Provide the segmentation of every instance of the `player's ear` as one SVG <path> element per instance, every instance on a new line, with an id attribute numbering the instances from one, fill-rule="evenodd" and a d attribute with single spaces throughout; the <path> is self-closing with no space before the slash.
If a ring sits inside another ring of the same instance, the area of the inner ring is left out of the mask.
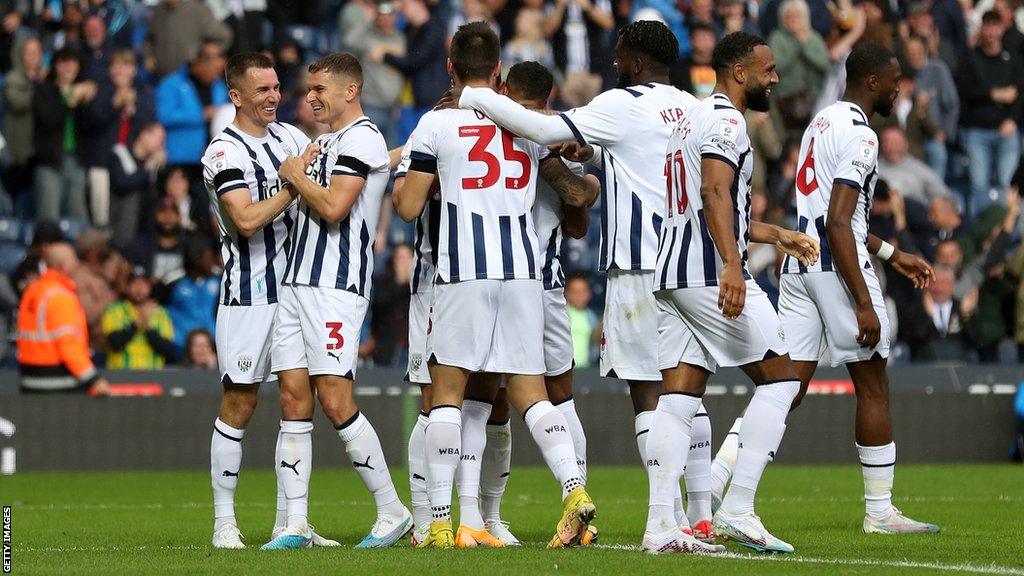
<path id="1" fill-rule="evenodd" d="M 492 86 L 496 87 L 500 86 L 501 82 L 501 63 L 500 58 L 492 71 L 491 82 Z"/>
<path id="2" fill-rule="evenodd" d="M 228 93 L 229 98 L 235 107 L 241 107 L 241 102 L 240 93 L 237 89 L 231 88 Z"/>
<path id="3" fill-rule="evenodd" d="M 448 73 L 450 77 L 454 78 L 454 69 L 450 58 L 449 57 L 446 61 L 446 68 Z"/>
<path id="4" fill-rule="evenodd" d="M 742 85 L 745 84 L 747 77 L 747 71 L 745 67 L 742 62 L 738 62 L 733 65 L 732 70 L 733 78 L 737 83 Z"/>

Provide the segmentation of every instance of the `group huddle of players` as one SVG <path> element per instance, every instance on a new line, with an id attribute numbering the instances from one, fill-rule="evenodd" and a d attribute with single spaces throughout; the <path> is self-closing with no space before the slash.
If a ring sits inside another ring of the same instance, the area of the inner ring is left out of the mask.
<path id="1" fill-rule="evenodd" d="M 452 39 L 448 65 L 454 85 L 435 109 L 422 117 L 404 148 L 388 151 L 383 137 L 359 107 L 362 67 L 348 54 L 330 54 L 310 65 L 306 102 L 329 131 L 312 142 L 293 126 L 275 122 L 281 94 L 271 60 L 254 53 L 231 58 L 225 73 L 237 116 L 204 153 L 205 182 L 219 214 L 225 264 L 216 334 L 224 394 L 211 442 L 215 548 L 244 548 L 233 510 L 245 429 L 254 411 L 260 382 L 278 381 L 282 415 L 276 453 L 278 489 L 276 526 L 264 550 L 339 545 L 315 533 L 308 520 L 312 418 L 317 398 L 377 506 L 377 519 L 358 547 L 388 547 L 410 534 L 414 546 L 439 548 L 520 545 L 499 512 L 511 461 L 510 407 L 520 414 L 562 490 L 563 509 L 548 547 L 588 546 L 597 541 L 596 506 L 587 492 L 586 439 L 572 399 L 573 350 L 559 259 L 563 234 L 582 238 L 589 226 L 589 208 L 601 196 L 601 270 L 608 274 L 600 363 L 601 375 L 628 381 L 636 419 L 636 441 L 649 478 L 649 513 L 642 543 L 646 552 L 719 553 L 728 539 L 760 552 L 793 552 L 793 546 L 769 533 L 754 510 L 755 491 L 826 348 L 832 365 L 846 364 L 857 391 L 856 439 L 865 485 L 865 533 L 937 532 L 939 527 L 907 518 L 890 501 L 896 455 L 888 406 L 888 324 L 872 254 L 923 288 L 933 275 L 929 264 L 867 233 L 867 219 L 877 174 L 878 140 L 867 122 L 871 114 L 889 115 L 899 89 L 900 67 L 890 50 L 875 44 L 860 45 L 847 57 L 847 87 L 842 99 L 818 113 L 803 136 L 796 187 L 798 231 L 749 220 L 753 157 L 744 112 L 768 110 L 771 90 L 779 81 L 771 49 L 756 35 L 739 32 L 724 37 L 714 49 L 715 92 L 703 102 L 669 85 L 668 69 L 678 55 L 678 41 L 664 24 L 640 20 L 620 30 L 614 54 L 619 84 L 584 106 L 559 114 L 546 110 L 553 81 L 549 71 L 532 61 L 514 65 L 500 87 L 499 39 L 484 23 L 462 25 Z M 367 309 L 379 212 L 393 170 L 393 208 L 416 227 L 410 308 L 408 380 L 422 388 L 423 409 L 408 441 L 412 513 L 399 501 L 377 435 L 352 397 L 359 335 Z M 712 461 L 710 420 L 701 402 L 708 379 L 719 366 L 738 366 L 752 379 L 756 392 Z M 745 268 L 750 242 L 773 244 L 785 253 L 778 313 Z M 452 530 L 452 487 L 459 496 L 459 526 Z"/>

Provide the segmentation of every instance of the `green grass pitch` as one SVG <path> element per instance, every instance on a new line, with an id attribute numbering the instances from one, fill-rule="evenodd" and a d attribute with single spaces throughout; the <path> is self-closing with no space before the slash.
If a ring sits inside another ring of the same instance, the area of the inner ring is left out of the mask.
<path id="1" fill-rule="evenodd" d="M 544 468 L 514 469 L 504 506 L 504 516 L 527 545 L 520 549 L 428 551 L 411 549 L 406 542 L 387 550 L 355 550 L 350 547 L 364 535 L 374 516 L 372 501 L 351 469 L 314 469 L 311 488 L 310 517 L 320 533 L 344 542 L 345 548 L 263 552 L 257 548 L 268 539 L 274 515 L 274 479 L 270 470 L 243 470 L 237 500 L 237 515 L 249 549 L 240 552 L 211 549 L 212 511 L 209 477 L 205 472 L 135 472 L 21 473 L 0 479 L 0 504 L 12 506 L 13 574 L 280 574 L 407 575 L 467 574 L 475 576 L 557 574 L 706 574 L 906 574 L 959 573 L 1024 575 L 1024 467 L 1005 465 L 899 466 L 896 481 L 897 503 L 908 515 L 941 524 L 940 535 L 870 536 L 860 533 L 862 510 L 860 470 L 854 466 L 804 467 L 777 465 L 768 469 L 758 495 L 758 510 L 769 529 L 796 546 L 796 554 L 780 557 L 756 555 L 730 544 L 727 557 L 649 556 L 638 551 L 646 513 L 647 480 L 639 468 L 593 468 L 588 487 L 597 505 L 601 544 L 595 548 L 551 551 L 543 548 L 559 515 L 558 487 Z M 392 471 L 404 500 L 408 502 L 404 471 Z"/>

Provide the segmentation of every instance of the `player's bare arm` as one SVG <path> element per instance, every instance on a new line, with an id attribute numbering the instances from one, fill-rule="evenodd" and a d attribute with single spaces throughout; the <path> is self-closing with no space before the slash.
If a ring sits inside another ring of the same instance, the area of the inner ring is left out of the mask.
<path id="1" fill-rule="evenodd" d="M 812 266 L 817 260 L 820 253 L 819 243 L 808 235 L 763 222 L 751 221 L 750 228 L 750 240 L 754 242 L 774 245 L 784 253 L 796 258 L 805 266 Z"/>
<path id="2" fill-rule="evenodd" d="M 489 88 L 475 88 L 466 86 L 462 89 L 458 103 L 460 109 L 476 109 L 496 123 L 522 137 L 544 145 L 550 145 L 577 139 L 568 125 L 560 116 L 549 115 L 531 110 L 502 95 L 498 94 Z"/>
<path id="3" fill-rule="evenodd" d="M 404 151 L 404 146 L 392 149 L 388 151 L 390 168 L 391 171 L 395 171 L 401 163 L 402 155 L 403 149 Z"/>
<path id="4" fill-rule="evenodd" d="M 597 198 L 598 191 L 589 186 L 584 178 L 575 174 L 556 156 L 552 155 L 542 160 L 539 167 L 539 174 L 559 195 L 564 205 L 575 207 L 589 207 L 593 205 Z"/>
<path id="5" fill-rule="evenodd" d="M 576 239 L 581 239 L 586 235 L 589 227 L 590 217 L 588 207 L 575 207 L 567 205 L 563 203 L 562 208 L 562 230 L 570 237 Z M 596 194 L 599 193 L 600 183 L 596 177 L 590 174 L 583 176 L 587 186 Z"/>
<path id="6" fill-rule="evenodd" d="M 362 191 L 366 180 L 362 177 L 350 175 L 332 175 L 329 188 L 318 185 L 305 175 L 306 165 L 302 159 L 297 157 L 288 157 L 281 165 L 279 172 L 282 178 L 286 179 L 294 190 L 328 223 L 335 224 L 347 217 Z"/>
<path id="7" fill-rule="evenodd" d="M 700 191 L 709 231 L 723 264 L 719 282 L 719 294 L 718 307 L 727 318 L 735 318 L 741 313 L 745 302 L 745 281 L 743 277 L 742 262 L 735 236 L 733 217 L 734 205 L 731 193 L 732 183 L 735 177 L 735 169 L 724 161 L 713 158 L 702 158 L 701 163 L 701 184 Z"/>
<path id="8" fill-rule="evenodd" d="M 912 281 L 915 288 L 923 289 L 928 287 L 934 274 L 932 267 L 926 260 L 914 254 L 895 248 L 893 253 L 888 260 L 889 265 L 899 273 Z M 867 243 L 867 249 L 872 255 L 877 255 L 884 242 L 881 238 L 869 233 Z"/>
<path id="9" fill-rule="evenodd" d="M 289 206 L 295 197 L 295 193 L 289 188 L 285 188 L 280 192 L 264 200 L 256 202 L 251 202 L 251 194 L 249 188 L 242 188 L 229 191 L 221 196 L 219 200 L 235 228 L 242 236 L 247 238 L 254 234 L 271 222 Z"/>
<path id="10" fill-rule="evenodd" d="M 826 234 L 836 268 L 850 292 L 855 306 L 858 325 L 857 341 L 861 346 L 869 348 L 878 344 L 881 336 L 880 322 L 873 306 L 866 282 L 860 270 L 852 224 L 853 213 L 856 208 L 860 191 L 844 183 L 836 182 L 833 187 L 829 204 L 828 218 L 826 224 Z"/>
<path id="11" fill-rule="evenodd" d="M 411 222 L 420 216 L 437 181 L 437 175 L 433 173 L 423 172 L 416 170 L 409 170 L 401 187 L 394 190 L 392 194 L 392 199 L 395 209 L 404 221 Z"/>

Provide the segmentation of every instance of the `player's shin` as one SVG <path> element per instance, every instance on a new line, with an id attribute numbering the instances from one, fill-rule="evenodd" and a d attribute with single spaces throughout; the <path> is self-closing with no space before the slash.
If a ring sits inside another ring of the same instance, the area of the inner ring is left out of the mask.
<path id="1" fill-rule="evenodd" d="M 510 474 L 512 446 L 512 439 L 510 422 L 507 418 L 504 422 L 488 422 L 486 426 L 486 445 L 483 456 L 480 480 L 481 507 L 483 515 L 485 521 L 500 521 L 500 512 L 501 500 L 506 488 Z"/>
<path id="2" fill-rule="evenodd" d="M 565 417 L 570 434 L 572 438 L 578 466 L 584 483 L 586 483 L 587 475 L 587 461 L 586 457 L 587 445 L 584 429 L 577 413 L 574 398 L 570 397 L 556 404 L 557 409 Z"/>
<path id="3" fill-rule="evenodd" d="M 408 445 L 408 469 L 413 518 L 417 530 L 424 530 L 429 527 L 431 520 L 430 502 L 427 493 L 427 475 L 425 459 L 425 437 L 428 421 L 428 416 L 422 412 L 420 412 L 409 438 Z"/>
<path id="4" fill-rule="evenodd" d="M 896 448 L 895 443 L 891 442 L 881 446 L 864 446 L 857 444 L 857 449 L 862 469 L 865 491 L 865 497 L 866 515 L 871 518 L 882 519 L 890 515 L 892 508 L 892 491 L 896 458 Z"/>
<path id="5" fill-rule="evenodd" d="M 722 511 L 731 516 L 743 516 L 754 512 L 754 496 L 765 467 L 774 457 L 785 431 L 785 422 L 792 401 L 799 390 L 799 381 L 791 380 L 757 385 L 755 392 L 747 408 L 738 437 L 739 447 L 731 485 L 723 501 Z"/>
<path id="6" fill-rule="evenodd" d="M 443 405 L 435 407 L 431 410 L 425 436 L 427 479 L 427 489 L 433 521 L 451 521 L 451 509 L 452 487 L 461 452 L 461 410 L 454 406 Z"/>
<path id="7" fill-rule="evenodd" d="M 542 400 L 529 407 L 523 416 L 525 422 L 540 450 L 547 465 L 561 485 L 563 499 L 574 489 L 583 486 L 583 481 L 578 467 L 572 441 L 564 416 L 547 400 Z"/>
<path id="8" fill-rule="evenodd" d="M 687 504 L 686 515 L 690 526 L 697 530 L 699 523 L 712 518 L 711 480 L 711 439 L 712 433 L 711 420 L 702 404 L 694 418 L 690 436 L 689 452 L 684 473 L 687 496 Z"/>
<path id="9" fill-rule="evenodd" d="M 215 532 L 227 524 L 236 525 L 234 506 L 234 497 L 238 481 L 242 456 L 242 439 L 245 431 L 230 426 L 218 418 L 215 422 L 211 442 L 211 474 L 214 502 Z"/>
<path id="10" fill-rule="evenodd" d="M 310 420 L 282 420 L 280 424 L 280 458 L 277 464 L 277 474 L 283 485 L 286 498 L 287 524 L 288 529 L 305 527 L 308 523 L 308 489 L 311 473 L 312 447 L 312 435 L 313 425 Z"/>
<path id="11" fill-rule="evenodd" d="M 701 404 L 700 397 L 679 393 L 667 393 L 660 398 L 647 437 L 646 450 L 647 458 L 645 463 L 648 475 L 650 500 L 646 532 L 656 534 L 675 529 L 679 526 L 675 513 L 675 499 L 679 489 L 679 478 L 687 462 L 688 451 L 679 448 L 690 445 L 690 435 L 694 417 Z"/>
<path id="12" fill-rule="evenodd" d="M 491 411 L 492 403 L 480 400 L 465 399 L 462 406 L 461 451 L 459 465 L 456 474 L 456 480 L 460 509 L 459 524 L 475 530 L 484 530 L 484 520 L 481 514 L 479 501 L 482 463 L 486 442 L 486 424 Z"/>
<path id="13" fill-rule="evenodd" d="M 739 442 L 739 432 L 743 420 L 742 416 L 735 420 L 714 458 L 711 467 L 711 488 L 713 495 L 720 500 L 723 495 L 734 470 Z"/>
<path id="14" fill-rule="evenodd" d="M 378 517 L 401 517 L 405 512 L 392 481 L 379 439 L 372 425 L 362 413 L 357 411 L 349 420 L 336 428 L 352 464 L 366 487 L 373 495 L 377 508 Z"/>

